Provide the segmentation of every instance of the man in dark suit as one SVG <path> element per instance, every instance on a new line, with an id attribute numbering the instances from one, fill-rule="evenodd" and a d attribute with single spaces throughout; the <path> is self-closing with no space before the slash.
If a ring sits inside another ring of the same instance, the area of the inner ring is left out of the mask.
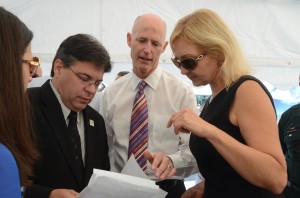
<path id="1" fill-rule="evenodd" d="M 27 188 L 25 192 L 25 197 L 51 198 L 54 197 L 76 197 L 81 190 L 87 185 L 92 174 L 94 168 L 106 170 L 110 170 L 110 165 L 108 155 L 108 147 L 105 126 L 102 116 L 88 105 L 93 98 L 98 88 L 102 81 L 104 73 L 111 71 L 111 64 L 109 55 L 107 51 L 94 37 L 84 34 L 78 34 L 69 37 L 61 43 L 52 64 L 51 75 L 52 79 L 45 82 L 41 87 L 29 88 L 28 92 L 35 116 L 36 136 L 40 154 L 40 158 L 35 168 L 32 186 Z M 71 121 L 74 126 L 70 130 Z M 73 116 L 73 123 L 69 114 Z"/>
<path id="2" fill-rule="evenodd" d="M 283 113 L 278 123 L 279 132 L 279 136 L 282 148 L 285 155 L 287 165 L 288 181 L 287 185 L 284 191 L 285 198 L 300 198 L 300 165 L 299 161 L 300 157 L 300 103 L 299 103 L 292 106 Z M 300 73 L 299 75 L 299 88 L 300 86 Z"/>

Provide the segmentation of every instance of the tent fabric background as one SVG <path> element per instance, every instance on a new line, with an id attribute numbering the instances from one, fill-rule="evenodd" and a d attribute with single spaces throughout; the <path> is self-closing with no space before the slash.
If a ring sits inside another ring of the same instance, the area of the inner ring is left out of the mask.
<path id="1" fill-rule="evenodd" d="M 129 49 L 126 42 L 126 34 L 130 31 L 135 18 L 139 15 L 145 13 L 154 13 L 160 16 L 166 21 L 168 30 L 167 35 L 168 39 L 175 24 L 178 19 L 198 8 L 208 8 L 218 12 L 235 34 L 246 56 L 254 67 L 254 75 L 266 83 L 274 98 L 278 116 L 291 105 L 300 101 L 300 89 L 298 85 L 300 72 L 300 28 L 299 24 L 300 14 L 300 0 L 183 0 L 58 0 L 0 0 L 0 5 L 11 11 L 24 21 L 35 34 L 32 47 L 34 54 L 41 58 L 44 75 L 49 75 L 53 57 L 60 43 L 68 36 L 79 33 L 88 33 L 99 39 L 108 50 L 111 55 L 114 66 L 112 72 L 104 75 L 104 83 L 108 84 L 114 80 L 118 72 L 122 70 L 132 71 L 131 60 L 129 54 Z M 172 53 L 169 46 L 161 57 L 161 66 L 191 84 L 189 79 L 181 75 L 179 70 L 171 62 Z M 206 87 L 194 88 L 196 95 L 209 95 L 211 90 Z M 193 182 L 189 187 L 193 186 L 197 176 L 191 176 L 188 182 Z"/>
<path id="2" fill-rule="evenodd" d="M 112 72 L 105 76 L 105 82 L 110 84 L 118 71 L 127 69 L 131 70 L 129 51 L 126 41 L 126 35 L 131 29 L 134 19 L 139 15 L 145 13 L 156 13 L 166 21 L 168 30 L 167 35 L 168 39 L 177 20 L 183 16 L 198 8 L 209 8 L 219 13 L 237 37 L 246 56 L 255 68 L 254 75 L 260 79 L 268 82 L 281 89 L 288 89 L 298 84 L 298 78 L 300 71 L 300 27 L 298 23 L 300 16 L 300 0 L 294 0 L 222 0 L 151 0 L 81 0 L 0 0 L 0 4 L 21 18 L 35 34 L 33 42 L 33 52 L 42 59 L 44 74 L 49 74 L 53 57 L 60 43 L 68 36 L 78 33 L 90 33 L 100 40 L 109 51 L 114 63 L 114 68 Z M 185 80 L 171 63 L 172 52 L 169 47 L 161 57 L 161 61 L 166 68 Z"/>

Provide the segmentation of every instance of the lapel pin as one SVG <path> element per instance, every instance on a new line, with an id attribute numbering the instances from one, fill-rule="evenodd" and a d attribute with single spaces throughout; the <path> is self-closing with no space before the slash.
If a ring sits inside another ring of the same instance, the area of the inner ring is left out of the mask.
<path id="1" fill-rule="evenodd" d="M 91 126 L 95 127 L 94 126 L 94 121 L 90 119 L 89 120 L 90 127 Z"/>

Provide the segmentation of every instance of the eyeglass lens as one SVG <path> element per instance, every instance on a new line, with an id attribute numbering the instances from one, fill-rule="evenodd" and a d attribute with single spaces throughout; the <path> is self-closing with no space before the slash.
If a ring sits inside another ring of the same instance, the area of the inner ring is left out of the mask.
<path id="1" fill-rule="evenodd" d="M 29 62 L 30 66 L 30 72 L 32 76 L 36 73 L 37 70 L 40 65 L 40 61 L 38 57 L 33 57 L 33 60 Z"/>
<path id="2" fill-rule="evenodd" d="M 74 73 L 76 77 L 77 76 L 78 79 L 85 85 L 90 87 L 90 86 L 94 85 L 94 86 L 97 90 L 98 88 L 102 82 L 101 80 L 99 81 L 92 81 L 91 79 L 81 75 L 85 75 L 83 74 L 76 73 L 71 67 L 67 67 L 72 71 L 73 75 Z"/>
<path id="3" fill-rule="evenodd" d="M 29 61 L 30 60 L 23 60 L 23 63 L 25 63 L 29 64 L 29 68 L 30 74 L 31 76 L 35 75 L 35 74 L 37 70 L 40 65 L 40 62 L 38 57 L 33 57 L 33 59 Z"/>

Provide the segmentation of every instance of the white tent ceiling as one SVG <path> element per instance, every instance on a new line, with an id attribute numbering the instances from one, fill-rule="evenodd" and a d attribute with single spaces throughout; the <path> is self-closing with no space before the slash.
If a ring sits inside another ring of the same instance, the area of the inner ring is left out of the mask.
<path id="1" fill-rule="evenodd" d="M 286 89 L 298 84 L 298 78 L 300 71 L 300 28 L 299 24 L 300 16 L 300 0 L 294 0 L 200 0 L 88 0 L 0 0 L 0 4 L 21 18 L 35 34 L 33 42 L 33 52 L 42 58 L 43 70 L 47 73 L 50 69 L 50 64 L 58 46 L 68 36 L 78 33 L 88 33 L 93 35 L 101 41 L 110 52 L 114 65 L 112 73 L 108 75 L 107 82 L 112 81 L 118 71 L 130 68 L 129 48 L 126 43 L 126 33 L 130 31 L 134 20 L 139 15 L 145 13 L 154 13 L 159 15 L 166 21 L 168 28 L 168 38 L 177 20 L 196 9 L 205 7 L 214 10 L 219 13 L 231 28 L 237 37 L 246 55 L 255 67 L 254 75 L 273 84 L 277 87 Z M 169 47 L 160 59 L 166 67 L 176 69 L 171 64 L 170 59 L 172 55 Z M 179 75 L 178 71 L 174 72 Z"/>

